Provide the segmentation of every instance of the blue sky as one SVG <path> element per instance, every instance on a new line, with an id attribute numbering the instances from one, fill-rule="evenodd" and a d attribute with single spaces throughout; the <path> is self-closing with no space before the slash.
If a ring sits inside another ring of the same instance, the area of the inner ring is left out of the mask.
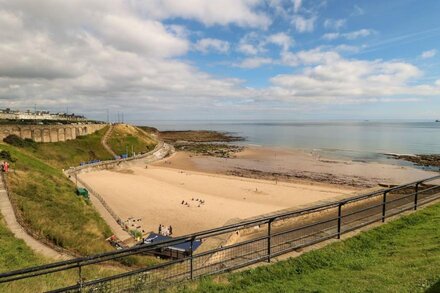
<path id="1" fill-rule="evenodd" d="M 53 0 L 32 1 L 28 0 L 0 1 L 0 106 L 24 109 L 35 107 L 63 112 L 66 108 L 95 118 L 104 119 L 108 108 L 111 113 L 124 112 L 127 119 L 132 121 L 172 119 L 389 119 L 415 119 L 430 120 L 440 118 L 440 2 L 432 0 L 422 1 L 398 0 L 376 1 L 300 0 L 229 0 L 219 1 L 197 0 L 134 0 L 94 1 L 76 0 L 61 2 Z"/>

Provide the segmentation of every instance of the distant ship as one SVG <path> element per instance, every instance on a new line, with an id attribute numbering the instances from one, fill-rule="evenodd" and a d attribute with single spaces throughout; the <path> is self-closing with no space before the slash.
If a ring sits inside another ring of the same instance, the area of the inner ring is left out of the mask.
<path id="1" fill-rule="evenodd" d="M 440 123 L 440 120 L 435 120 L 436 123 Z"/>

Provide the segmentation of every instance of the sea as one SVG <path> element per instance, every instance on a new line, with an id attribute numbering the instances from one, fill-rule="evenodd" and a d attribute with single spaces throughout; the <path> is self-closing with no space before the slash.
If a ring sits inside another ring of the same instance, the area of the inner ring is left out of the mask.
<path id="1" fill-rule="evenodd" d="M 225 132 L 245 138 L 242 144 L 269 147 L 290 148 L 294 149 L 313 150 L 331 158 L 361 161 L 390 162 L 390 154 L 440 154 L 440 123 L 427 121 L 307 121 L 248 121 L 226 120 L 216 121 L 188 120 L 182 121 L 168 120 L 166 121 L 150 121 L 142 124 L 156 127 L 160 130 L 212 130 Z"/>

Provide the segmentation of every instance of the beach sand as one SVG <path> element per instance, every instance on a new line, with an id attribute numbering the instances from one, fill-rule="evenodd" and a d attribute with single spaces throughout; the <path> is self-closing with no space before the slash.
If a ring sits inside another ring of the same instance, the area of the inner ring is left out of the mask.
<path id="1" fill-rule="evenodd" d="M 96 190 L 119 216 L 124 220 L 130 217 L 142 218 L 142 230 L 157 232 L 159 224 L 172 225 L 174 235 L 182 235 L 207 229 L 213 228 L 244 219 L 286 209 L 296 208 L 321 201 L 326 201 L 348 196 L 354 191 L 343 187 L 313 186 L 306 184 L 298 184 L 251 179 L 220 175 L 202 173 L 155 166 L 142 167 L 132 166 L 128 169 L 107 171 L 99 171 L 80 174 L 79 177 Z M 199 200 L 205 201 L 202 205 Z M 186 201 L 188 205 L 181 203 Z"/>
<path id="2" fill-rule="evenodd" d="M 147 166 L 142 160 L 133 161 L 113 170 L 101 171 L 79 174 L 80 178 L 100 194 L 115 212 L 124 220 L 131 218 L 142 218 L 141 225 L 144 232 L 157 231 L 159 225 L 172 225 L 174 235 L 182 235 L 212 228 L 277 211 L 315 205 L 319 202 L 339 199 L 367 191 L 369 187 L 378 188 L 378 183 L 391 184 L 400 184 L 434 176 L 436 173 L 403 166 L 323 159 L 318 153 L 296 150 L 257 148 L 246 148 L 233 158 L 220 158 L 194 155 L 184 152 L 177 152 L 170 157 Z M 238 176 L 227 176 L 232 173 Z"/>

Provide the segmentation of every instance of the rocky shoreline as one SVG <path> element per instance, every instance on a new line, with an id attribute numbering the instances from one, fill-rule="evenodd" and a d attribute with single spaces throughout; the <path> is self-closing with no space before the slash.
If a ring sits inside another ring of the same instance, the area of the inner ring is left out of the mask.
<path id="1" fill-rule="evenodd" d="M 358 176 L 343 177 L 328 173 L 319 173 L 303 171 L 294 172 L 296 171 L 286 172 L 268 172 L 255 169 L 235 168 L 234 170 L 230 170 L 225 173 L 228 175 L 257 179 L 287 182 L 294 182 L 301 180 L 324 183 L 335 185 L 340 185 L 358 188 L 370 188 L 378 186 L 380 179 L 372 180 Z"/>
<path id="2" fill-rule="evenodd" d="M 413 163 L 418 166 L 427 167 L 440 167 L 440 155 L 438 154 L 433 154 L 425 155 L 427 154 L 409 155 L 387 154 L 389 157 L 400 160 L 404 160 Z"/>
<path id="3" fill-rule="evenodd" d="M 223 158 L 229 158 L 233 157 L 235 153 L 241 152 L 245 148 L 243 147 L 230 144 L 210 143 L 194 143 L 188 142 L 184 143 L 178 142 L 180 143 L 174 143 L 173 145 L 176 150 L 189 152 L 193 154 L 199 155 L 216 157 Z"/>
<path id="4" fill-rule="evenodd" d="M 189 152 L 196 155 L 209 156 L 223 158 L 231 158 L 236 153 L 243 151 L 244 147 L 232 144 L 232 142 L 243 141 L 243 137 L 236 136 L 230 133 L 204 130 L 187 130 L 183 131 L 166 131 L 156 132 L 160 139 L 168 143 L 173 145 L 176 150 Z"/>

